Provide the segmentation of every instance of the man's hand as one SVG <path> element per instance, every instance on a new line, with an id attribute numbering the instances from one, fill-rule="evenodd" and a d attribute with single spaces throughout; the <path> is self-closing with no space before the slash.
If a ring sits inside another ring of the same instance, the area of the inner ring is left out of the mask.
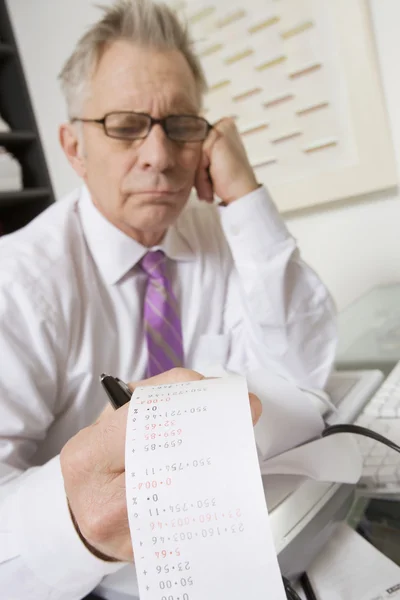
<path id="1" fill-rule="evenodd" d="M 92 552 L 101 558 L 128 561 L 134 560 L 128 521 L 125 486 L 125 447 L 126 427 L 129 403 L 114 411 L 108 407 L 94 424 L 82 430 L 67 442 L 61 452 L 60 459 L 65 489 L 74 523 L 83 541 Z M 147 380 L 130 385 L 131 390 L 140 385 L 156 385 L 205 379 L 198 373 L 187 369 L 177 368 Z M 253 424 L 257 423 L 262 410 L 260 401 L 254 394 L 249 395 Z"/>
<path id="2" fill-rule="evenodd" d="M 225 118 L 216 123 L 203 145 L 202 157 L 196 174 L 195 185 L 199 198 L 212 203 L 214 192 L 226 205 L 257 189 L 258 184 L 241 139 L 233 119 Z"/>

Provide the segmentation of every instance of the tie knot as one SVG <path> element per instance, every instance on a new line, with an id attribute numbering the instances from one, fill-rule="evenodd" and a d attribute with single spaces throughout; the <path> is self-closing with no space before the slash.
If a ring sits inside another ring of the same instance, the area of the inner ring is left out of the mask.
<path id="1" fill-rule="evenodd" d="M 165 277 L 166 256 L 163 251 L 159 250 L 155 251 L 151 251 L 146 253 L 139 263 L 141 267 L 150 278 L 161 278 Z"/>

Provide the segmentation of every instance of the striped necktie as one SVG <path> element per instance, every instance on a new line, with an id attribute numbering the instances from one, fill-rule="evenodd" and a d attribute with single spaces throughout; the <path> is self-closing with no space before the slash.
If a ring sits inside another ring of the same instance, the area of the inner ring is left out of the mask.
<path id="1" fill-rule="evenodd" d="M 144 323 L 148 354 L 147 377 L 153 376 L 177 366 L 183 366 L 183 349 L 181 323 L 177 301 L 166 273 L 166 255 L 160 250 L 147 253 L 141 260 L 139 264 L 148 277 L 144 305 Z"/>

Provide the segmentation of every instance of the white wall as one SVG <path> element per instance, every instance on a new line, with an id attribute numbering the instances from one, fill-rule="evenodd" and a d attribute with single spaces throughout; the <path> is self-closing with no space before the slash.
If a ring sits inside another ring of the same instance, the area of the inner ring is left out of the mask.
<path id="1" fill-rule="evenodd" d="M 340 206 L 334 206 L 300 214 L 287 220 L 289 227 L 297 239 L 304 257 L 317 271 L 333 293 L 339 308 L 343 307 L 368 289 L 377 284 L 400 280 L 400 204 L 398 193 L 384 192 Z M 90 0 L 7 0 L 16 33 L 56 193 L 61 196 L 77 184 L 77 180 L 58 147 L 57 126 L 65 117 L 65 109 L 56 78 L 64 61 L 72 50 L 75 41 L 99 13 Z M 400 78 L 397 73 L 400 56 L 400 37 L 398 33 L 400 22 L 400 0 L 371 0 L 374 26 L 382 75 L 400 174 Z"/>

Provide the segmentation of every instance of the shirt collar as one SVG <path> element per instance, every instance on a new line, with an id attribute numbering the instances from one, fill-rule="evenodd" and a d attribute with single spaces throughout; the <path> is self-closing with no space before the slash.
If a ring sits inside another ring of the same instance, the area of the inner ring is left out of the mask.
<path id="1" fill-rule="evenodd" d="M 84 235 L 94 260 L 106 282 L 111 285 L 116 283 L 131 269 L 139 262 L 149 249 L 127 235 L 117 228 L 104 217 L 94 205 L 87 187 L 83 185 L 79 201 L 79 209 Z M 151 250 L 162 249 L 169 258 L 179 261 L 191 261 L 195 260 L 195 254 L 187 239 L 179 228 L 178 222 L 168 229 L 162 242 Z"/>

